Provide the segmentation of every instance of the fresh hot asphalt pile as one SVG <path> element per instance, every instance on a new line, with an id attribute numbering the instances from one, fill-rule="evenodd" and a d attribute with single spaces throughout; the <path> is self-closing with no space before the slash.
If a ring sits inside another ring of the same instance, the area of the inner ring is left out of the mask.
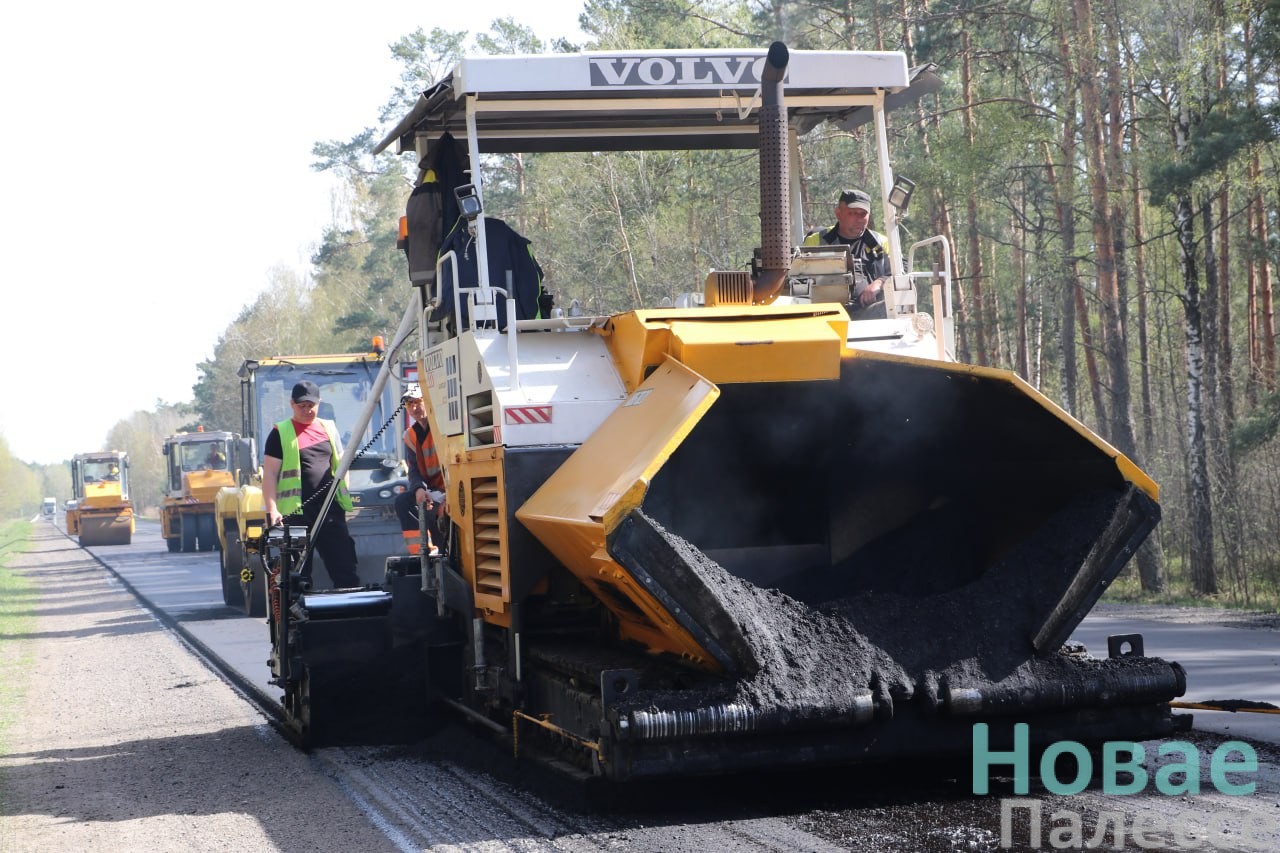
<path id="1" fill-rule="evenodd" d="M 905 703 L 920 691 L 935 696 L 940 686 L 970 687 L 1031 685 L 1049 676 L 1058 681 L 1084 669 L 1107 667 L 1107 661 L 1072 661 L 1059 654 L 1036 660 L 1030 641 L 1081 565 L 1122 497 L 1117 492 L 1084 497 L 1065 507 L 980 576 L 946 590 L 947 583 L 926 583 L 942 590 L 913 596 L 899 591 L 855 590 L 835 600 L 814 600 L 813 606 L 776 590 L 763 589 L 734 576 L 689 543 L 638 511 L 626 522 L 610 548 L 626 565 L 642 559 L 654 567 L 654 556 L 667 552 L 656 572 L 668 589 L 691 590 L 678 603 L 699 617 L 746 675 L 701 691 L 640 691 L 628 707 L 682 710 L 714 702 L 743 704 L 760 710 L 836 717 L 847 713 L 869 689 L 879 702 Z M 937 518 L 927 530 L 903 529 L 881 553 L 893 557 L 880 568 L 887 576 L 933 578 L 948 571 L 949 538 L 937 535 Z M 842 567 L 822 570 L 837 578 Z"/>

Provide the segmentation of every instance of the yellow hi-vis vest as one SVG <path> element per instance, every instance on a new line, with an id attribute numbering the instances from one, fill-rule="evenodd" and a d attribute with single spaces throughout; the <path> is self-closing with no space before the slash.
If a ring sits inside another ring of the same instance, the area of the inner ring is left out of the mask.
<path id="1" fill-rule="evenodd" d="M 277 489 L 277 509 L 283 517 L 299 512 L 302 506 L 302 486 L 300 454 L 297 436 L 292 419 L 286 419 L 275 424 L 280 436 L 282 448 L 282 464 Z M 339 441 L 336 425 L 332 420 L 317 419 L 328 435 L 331 448 L 331 472 L 336 472 L 339 459 L 337 452 Z M 354 508 L 345 483 L 338 479 L 338 490 L 335 501 L 345 512 Z"/>

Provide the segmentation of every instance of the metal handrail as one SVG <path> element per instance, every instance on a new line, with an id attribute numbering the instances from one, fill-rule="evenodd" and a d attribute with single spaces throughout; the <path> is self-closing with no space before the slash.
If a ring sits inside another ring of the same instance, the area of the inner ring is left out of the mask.
<path id="1" fill-rule="evenodd" d="M 942 275 L 945 283 L 944 288 L 944 303 L 941 317 L 946 318 L 952 317 L 951 283 L 952 279 L 950 262 L 951 254 L 948 239 L 941 234 L 912 244 L 909 249 L 907 263 L 908 277 L 913 280 L 921 278 L 933 278 L 936 273 L 932 270 L 925 272 L 914 272 L 914 257 L 917 249 L 937 243 L 941 243 L 943 247 L 943 268 Z"/>

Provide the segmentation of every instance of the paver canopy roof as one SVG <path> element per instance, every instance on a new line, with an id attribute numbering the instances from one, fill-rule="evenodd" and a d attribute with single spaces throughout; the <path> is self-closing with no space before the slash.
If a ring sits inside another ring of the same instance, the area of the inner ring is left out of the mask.
<path id="1" fill-rule="evenodd" d="M 421 95 L 414 107 L 375 148 L 375 154 L 396 145 L 396 152 L 415 151 L 415 135 L 437 138 L 447 131 L 458 139 L 467 138 L 467 105 L 470 100 L 481 150 L 486 153 L 671 149 L 755 148 L 758 144 L 756 112 L 760 105 L 760 76 L 767 50 L 682 50 L 477 57 L 462 59 L 448 75 Z M 883 92 L 886 110 L 937 87 L 938 80 L 928 68 L 909 70 L 902 52 L 830 51 L 790 51 L 785 94 L 790 123 L 802 134 L 826 120 L 848 130 L 870 120 L 871 104 Z"/>

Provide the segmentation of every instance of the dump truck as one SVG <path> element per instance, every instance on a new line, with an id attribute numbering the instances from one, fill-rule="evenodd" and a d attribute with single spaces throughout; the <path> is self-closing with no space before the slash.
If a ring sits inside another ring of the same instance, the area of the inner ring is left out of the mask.
<path id="1" fill-rule="evenodd" d="M 373 388 L 385 355 L 381 336 L 376 338 L 367 352 L 278 356 L 244 360 L 238 372 L 241 384 L 241 430 L 237 452 L 244 475 L 238 483 L 219 488 L 213 498 L 224 603 L 255 617 L 266 616 L 266 583 L 262 555 L 247 546 L 261 537 L 267 520 L 261 488 L 261 468 L 266 439 L 274 424 L 290 417 L 291 390 L 298 381 L 311 380 L 322 390 L 318 416 L 336 422 L 343 440 L 359 447 L 347 472 L 349 489 L 355 508 L 347 517 L 349 531 L 355 541 L 361 579 L 375 584 L 383 578 L 385 559 L 404 552 L 402 531 L 392 503 L 408 487 L 401 437 L 406 424 L 399 402 L 401 383 L 410 365 L 397 365 L 392 382 Z M 316 584 L 321 587 L 328 581 L 322 558 L 317 557 Z M 378 421 L 358 423 L 364 410 Z"/>
<path id="2" fill-rule="evenodd" d="M 911 69 L 901 52 L 791 51 L 778 42 L 766 50 L 677 50 L 466 58 L 429 90 L 376 148 L 411 154 L 420 171 L 401 224 L 428 416 L 447 481 L 447 525 L 439 555 L 389 559 L 383 584 L 356 591 L 307 591 L 290 569 L 307 551 L 309 530 L 271 530 L 263 544 L 283 568 L 272 576 L 271 669 L 292 735 L 305 746 L 340 738 L 354 708 L 379 696 L 374 735 L 388 719 L 387 695 L 420 699 L 404 713 L 457 714 L 508 735 L 518 748 L 615 781 L 784 767 L 943 759 L 969 753 L 980 723 L 991 749 L 1009 749 L 1021 723 L 1033 750 L 1065 738 L 1084 743 L 1164 737 L 1191 725 L 1169 703 L 1186 689 L 1182 667 L 1149 655 L 1135 634 L 1096 658 L 1067 639 L 1160 519 L 1159 488 L 1138 466 L 1014 373 L 955 361 L 950 252 L 943 236 L 901 245 L 898 226 L 910 197 L 888 159 L 886 111 L 938 86 L 931 69 Z M 711 148 L 759 151 L 761 246 L 743 269 L 712 270 L 672 307 L 636 308 L 596 317 L 544 312 L 485 243 L 496 227 L 483 211 L 485 153 Z M 802 250 L 797 139 L 817 127 L 866 133 L 876 144 L 877 210 L 894 265 L 883 319 L 849 320 L 858 271 L 843 249 Z M 430 186 L 461 148 L 465 186 Z M 452 226 L 469 229 L 475 252 L 439 251 Z M 457 196 L 458 222 L 439 221 L 442 193 Z"/>
<path id="3" fill-rule="evenodd" d="M 241 458 L 239 436 L 231 432 L 198 430 L 191 432 L 178 433 L 165 437 L 161 450 L 166 459 L 166 487 L 160 508 L 161 534 L 169 552 L 211 551 L 221 547 L 214 515 L 214 499 L 220 488 L 237 486 L 241 480 L 239 464 Z"/>
<path id="4" fill-rule="evenodd" d="M 112 450 L 75 454 L 70 464 L 74 506 L 66 511 L 67 530 L 70 535 L 77 536 L 80 546 L 130 544 L 135 527 L 134 512 L 129 498 L 128 455 L 124 452 Z"/>

